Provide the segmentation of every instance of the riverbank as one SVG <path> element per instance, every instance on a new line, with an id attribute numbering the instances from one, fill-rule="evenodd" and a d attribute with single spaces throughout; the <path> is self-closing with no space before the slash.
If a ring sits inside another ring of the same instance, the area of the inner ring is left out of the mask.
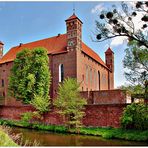
<path id="1" fill-rule="evenodd" d="M 1 126 L 0 129 L 0 146 L 4 146 L 2 147 L 7 146 L 16 146 L 14 147 L 18 146 L 5 132 L 2 128 Z"/>
<path id="2" fill-rule="evenodd" d="M 120 139 L 124 140 L 139 141 L 147 141 L 148 139 L 148 130 L 144 131 L 138 130 L 124 130 L 120 128 L 118 129 L 114 128 L 110 128 L 92 127 L 83 127 L 78 130 L 80 131 L 77 131 L 74 129 L 69 130 L 64 127 L 65 126 L 48 125 L 41 124 L 37 123 L 28 123 L 20 121 L 16 121 L 0 119 L 0 124 L 3 125 L 15 126 L 19 127 L 35 129 L 40 130 L 50 131 L 54 132 L 65 133 L 80 134 L 85 135 L 102 136 L 103 138 L 110 139 Z"/>

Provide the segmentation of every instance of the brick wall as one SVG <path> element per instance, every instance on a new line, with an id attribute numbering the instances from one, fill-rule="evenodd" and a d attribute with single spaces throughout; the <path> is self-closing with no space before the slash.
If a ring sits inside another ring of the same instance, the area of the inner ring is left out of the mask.
<path id="1" fill-rule="evenodd" d="M 88 126 L 111 127 L 109 126 L 116 127 L 120 127 L 120 118 L 122 114 L 123 110 L 123 108 L 127 105 L 123 104 L 114 104 L 116 105 L 111 104 L 107 104 L 105 105 L 87 105 L 85 111 L 86 114 L 84 118 L 83 119 L 83 125 Z M 0 106 L 0 118 L 11 119 L 19 120 L 21 116 L 22 113 L 30 111 L 34 111 L 34 109 L 32 107 L 28 105 L 29 106 Z M 61 116 L 60 115 L 56 113 L 55 109 L 53 109 L 48 113 L 44 114 L 42 122 L 50 124 L 61 125 L 63 124 L 63 120 Z"/>
<path id="2" fill-rule="evenodd" d="M 123 108 L 127 105 L 123 104 L 107 104 L 101 105 L 97 104 L 99 105 L 87 105 L 85 113 L 86 113 L 86 115 L 83 120 L 83 124 L 86 126 L 92 126 L 109 127 L 113 127 L 117 128 L 120 127 L 120 117 L 122 116 L 123 110 Z"/>
<path id="3" fill-rule="evenodd" d="M 78 50 L 77 53 L 77 78 L 78 82 L 81 82 L 80 89 L 80 90 L 84 91 L 103 90 L 107 90 L 109 86 L 108 85 L 108 74 L 110 73 L 107 69 L 84 53 L 82 51 Z M 100 73 L 100 79 L 99 81 L 98 70 Z M 100 86 L 99 84 L 100 81 Z"/>
<path id="4" fill-rule="evenodd" d="M 88 104 L 125 104 L 127 100 L 125 99 L 127 99 L 127 95 L 126 92 L 118 89 L 114 90 L 106 90 L 96 91 L 92 91 L 88 92 L 88 91 L 81 92 L 81 96 L 87 99 Z"/>

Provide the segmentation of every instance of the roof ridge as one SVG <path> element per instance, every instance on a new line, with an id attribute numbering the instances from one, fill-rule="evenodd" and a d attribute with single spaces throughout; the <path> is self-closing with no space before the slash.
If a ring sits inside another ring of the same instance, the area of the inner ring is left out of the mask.
<path id="1" fill-rule="evenodd" d="M 58 35 L 51 37 L 38 40 L 26 43 L 22 43 L 23 46 L 29 44 L 30 44 L 41 41 L 46 40 L 53 38 L 59 37 L 65 35 L 66 35 L 66 33 L 64 34 L 60 34 L 58 37 Z M 15 46 L 9 49 L 11 50 L 13 48 L 19 47 L 19 45 Z"/>

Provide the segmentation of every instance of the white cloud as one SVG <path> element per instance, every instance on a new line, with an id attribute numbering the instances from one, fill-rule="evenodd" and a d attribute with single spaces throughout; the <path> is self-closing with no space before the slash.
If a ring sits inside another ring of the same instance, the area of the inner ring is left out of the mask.
<path id="1" fill-rule="evenodd" d="M 99 4 L 95 6 L 91 11 L 91 13 L 101 12 L 101 11 L 105 9 L 104 4 Z"/>
<path id="2" fill-rule="evenodd" d="M 112 47 L 118 46 L 123 44 L 127 42 L 127 37 L 115 37 L 117 38 L 113 38 L 110 45 Z"/>

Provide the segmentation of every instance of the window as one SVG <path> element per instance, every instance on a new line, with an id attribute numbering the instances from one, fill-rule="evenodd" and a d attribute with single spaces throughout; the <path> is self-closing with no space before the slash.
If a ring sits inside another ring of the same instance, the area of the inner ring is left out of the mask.
<path id="1" fill-rule="evenodd" d="M 94 70 L 94 87 L 96 90 L 96 70 Z"/>
<path id="2" fill-rule="evenodd" d="M 92 69 L 90 69 L 90 85 L 92 85 Z"/>
<path id="3" fill-rule="evenodd" d="M 2 87 L 4 87 L 4 79 L 2 79 Z"/>
<path id="4" fill-rule="evenodd" d="M 98 70 L 98 90 L 100 90 L 100 72 Z"/>
<path id="5" fill-rule="evenodd" d="M 88 67 L 86 65 L 86 84 L 88 84 Z"/>
<path id="6" fill-rule="evenodd" d="M 59 82 L 62 82 L 64 79 L 64 68 L 63 64 L 60 64 L 59 67 Z"/>

